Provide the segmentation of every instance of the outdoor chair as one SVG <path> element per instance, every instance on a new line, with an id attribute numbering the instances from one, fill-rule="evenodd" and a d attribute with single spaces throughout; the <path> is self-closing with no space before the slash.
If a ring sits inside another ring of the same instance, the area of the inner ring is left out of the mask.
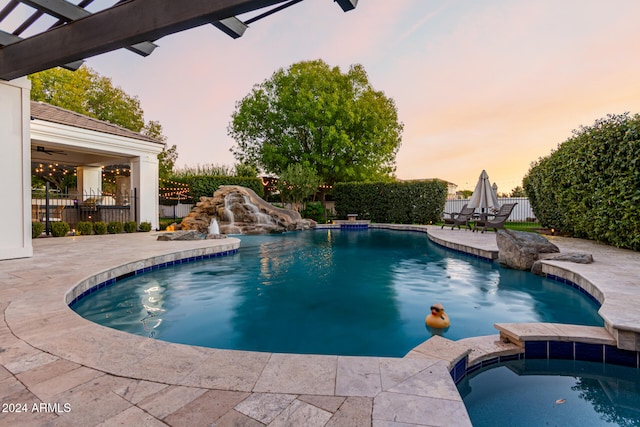
<path id="1" fill-rule="evenodd" d="M 481 229 L 482 234 L 488 228 L 492 228 L 496 231 L 499 229 L 504 229 L 504 225 L 511 213 L 517 203 L 507 203 L 502 205 L 498 211 L 494 214 L 491 214 L 484 218 L 477 219 L 474 223 L 473 231 Z"/>
<path id="2" fill-rule="evenodd" d="M 467 204 L 465 204 L 459 213 L 443 213 L 443 224 L 441 228 L 442 230 L 446 224 L 446 226 L 452 225 L 451 226 L 452 231 L 456 226 L 460 229 L 460 225 L 464 225 L 470 229 L 471 229 L 469 222 L 471 219 L 476 208 L 467 207 Z"/>
<path id="3" fill-rule="evenodd" d="M 40 216 L 41 214 L 40 221 L 45 223 L 48 219 L 49 222 L 57 222 L 62 221 L 62 212 L 65 206 L 61 205 L 53 205 L 48 207 L 48 211 L 45 206 L 40 206 Z"/>

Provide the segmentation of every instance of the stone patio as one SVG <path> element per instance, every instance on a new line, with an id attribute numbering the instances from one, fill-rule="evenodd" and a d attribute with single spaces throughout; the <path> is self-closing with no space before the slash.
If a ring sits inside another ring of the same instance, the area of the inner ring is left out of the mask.
<path id="1" fill-rule="evenodd" d="M 239 239 L 157 242 L 155 233 L 128 234 L 35 239 L 33 258 L 0 261 L 0 306 L 3 316 L 0 326 L 0 394 L 3 405 L 0 425 L 66 425 L 277 426 L 467 426 L 471 424 L 450 372 L 460 360 L 477 360 L 497 354 L 509 354 L 520 351 L 517 345 L 502 343 L 498 334 L 454 342 L 435 336 L 401 358 L 357 357 L 262 353 L 212 349 L 157 341 L 99 326 L 76 315 L 67 305 L 80 291 L 71 291 L 79 285 L 87 288 L 126 273 L 177 260 L 236 250 Z M 571 275 L 596 289 L 605 302 L 601 310 L 608 326 L 593 333 L 601 340 L 636 345 L 640 314 L 637 291 L 640 280 L 640 254 L 583 241 L 557 238 L 553 241 L 563 250 L 591 252 L 596 260 L 590 266 L 547 261 L 544 267 L 558 276 Z M 417 226 L 387 226 L 429 232 L 432 239 L 468 252 L 494 253 L 495 235 Z M 553 334 L 580 335 L 580 330 L 554 327 Z M 513 335 L 520 337 L 529 329 L 514 327 Z M 510 325 L 500 325 L 502 329 L 509 331 Z"/>

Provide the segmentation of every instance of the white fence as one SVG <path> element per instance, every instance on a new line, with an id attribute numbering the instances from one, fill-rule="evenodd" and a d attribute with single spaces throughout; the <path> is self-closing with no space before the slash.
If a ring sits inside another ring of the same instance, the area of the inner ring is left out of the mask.
<path id="1" fill-rule="evenodd" d="M 509 198 L 498 198 L 500 205 L 507 203 L 517 203 L 512 212 L 509 218 L 509 221 L 518 222 L 536 222 L 535 216 L 531 208 L 528 198 L 524 197 L 513 197 Z M 451 199 L 446 201 L 445 207 L 444 211 L 448 213 L 455 212 L 459 212 L 464 205 L 469 203 L 469 199 Z M 481 211 L 476 208 L 477 213 Z"/>
<path id="2" fill-rule="evenodd" d="M 165 205 L 159 205 L 159 211 L 160 217 L 165 218 L 170 218 L 174 217 L 177 218 L 181 218 L 186 217 L 194 206 L 194 204 L 183 204 L 179 203 L 171 206 Z"/>
<path id="3" fill-rule="evenodd" d="M 535 216 L 531 208 L 528 198 L 524 197 L 513 197 L 511 198 L 498 198 L 500 205 L 507 203 L 517 203 L 510 216 L 509 221 L 522 222 L 536 222 Z M 180 204 L 170 206 L 164 205 L 159 205 L 160 216 L 164 218 L 182 218 L 188 215 L 195 204 Z M 448 199 L 446 202 L 444 212 L 459 212 L 464 205 L 469 203 L 469 199 Z M 334 202 L 328 202 L 328 209 L 333 208 Z"/>

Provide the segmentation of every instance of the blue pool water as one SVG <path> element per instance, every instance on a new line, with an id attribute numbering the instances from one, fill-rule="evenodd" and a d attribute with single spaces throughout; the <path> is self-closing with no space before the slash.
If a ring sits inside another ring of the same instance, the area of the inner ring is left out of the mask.
<path id="1" fill-rule="evenodd" d="M 592 362 L 561 360 L 517 360 L 476 373 L 461 381 L 458 386 L 474 427 L 540 426 L 640 426 L 640 369 Z"/>
<path id="2" fill-rule="evenodd" d="M 431 303 L 442 302 L 451 320 L 451 328 L 439 334 L 454 339 L 498 333 L 492 326 L 498 322 L 550 322 L 603 326 L 595 304 L 585 296 L 568 286 L 524 272 L 501 268 L 497 264 L 455 253 L 431 243 L 425 234 L 384 230 L 318 230 L 263 236 L 241 236 L 241 247 L 237 254 L 168 268 L 121 280 L 75 303 L 72 308 L 82 316 L 103 325 L 129 332 L 173 342 L 220 348 L 256 351 L 401 357 L 432 335 L 424 324 Z"/>

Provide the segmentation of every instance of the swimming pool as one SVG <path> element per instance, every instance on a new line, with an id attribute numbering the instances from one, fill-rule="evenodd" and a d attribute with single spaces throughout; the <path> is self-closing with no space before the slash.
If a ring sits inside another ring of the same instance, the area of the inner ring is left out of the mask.
<path id="1" fill-rule="evenodd" d="M 219 348 L 255 351 L 400 357 L 432 335 L 423 322 L 430 305 L 438 301 L 444 305 L 453 325 L 441 334 L 452 340 L 496 333 L 493 323 L 530 322 L 551 322 L 603 326 L 596 305 L 588 298 L 570 287 L 524 272 L 502 268 L 493 263 L 454 253 L 429 242 L 426 234 L 383 230 L 317 230 L 264 236 L 242 236 L 241 248 L 236 255 L 167 268 L 122 280 L 76 302 L 71 308 L 86 318 L 109 327 L 168 341 Z"/>
<path id="2" fill-rule="evenodd" d="M 640 371 L 636 368 L 576 360 L 536 359 L 511 361 L 469 375 L 457 385 L 475 427 L 526 426 L 640 426 Z"/>

